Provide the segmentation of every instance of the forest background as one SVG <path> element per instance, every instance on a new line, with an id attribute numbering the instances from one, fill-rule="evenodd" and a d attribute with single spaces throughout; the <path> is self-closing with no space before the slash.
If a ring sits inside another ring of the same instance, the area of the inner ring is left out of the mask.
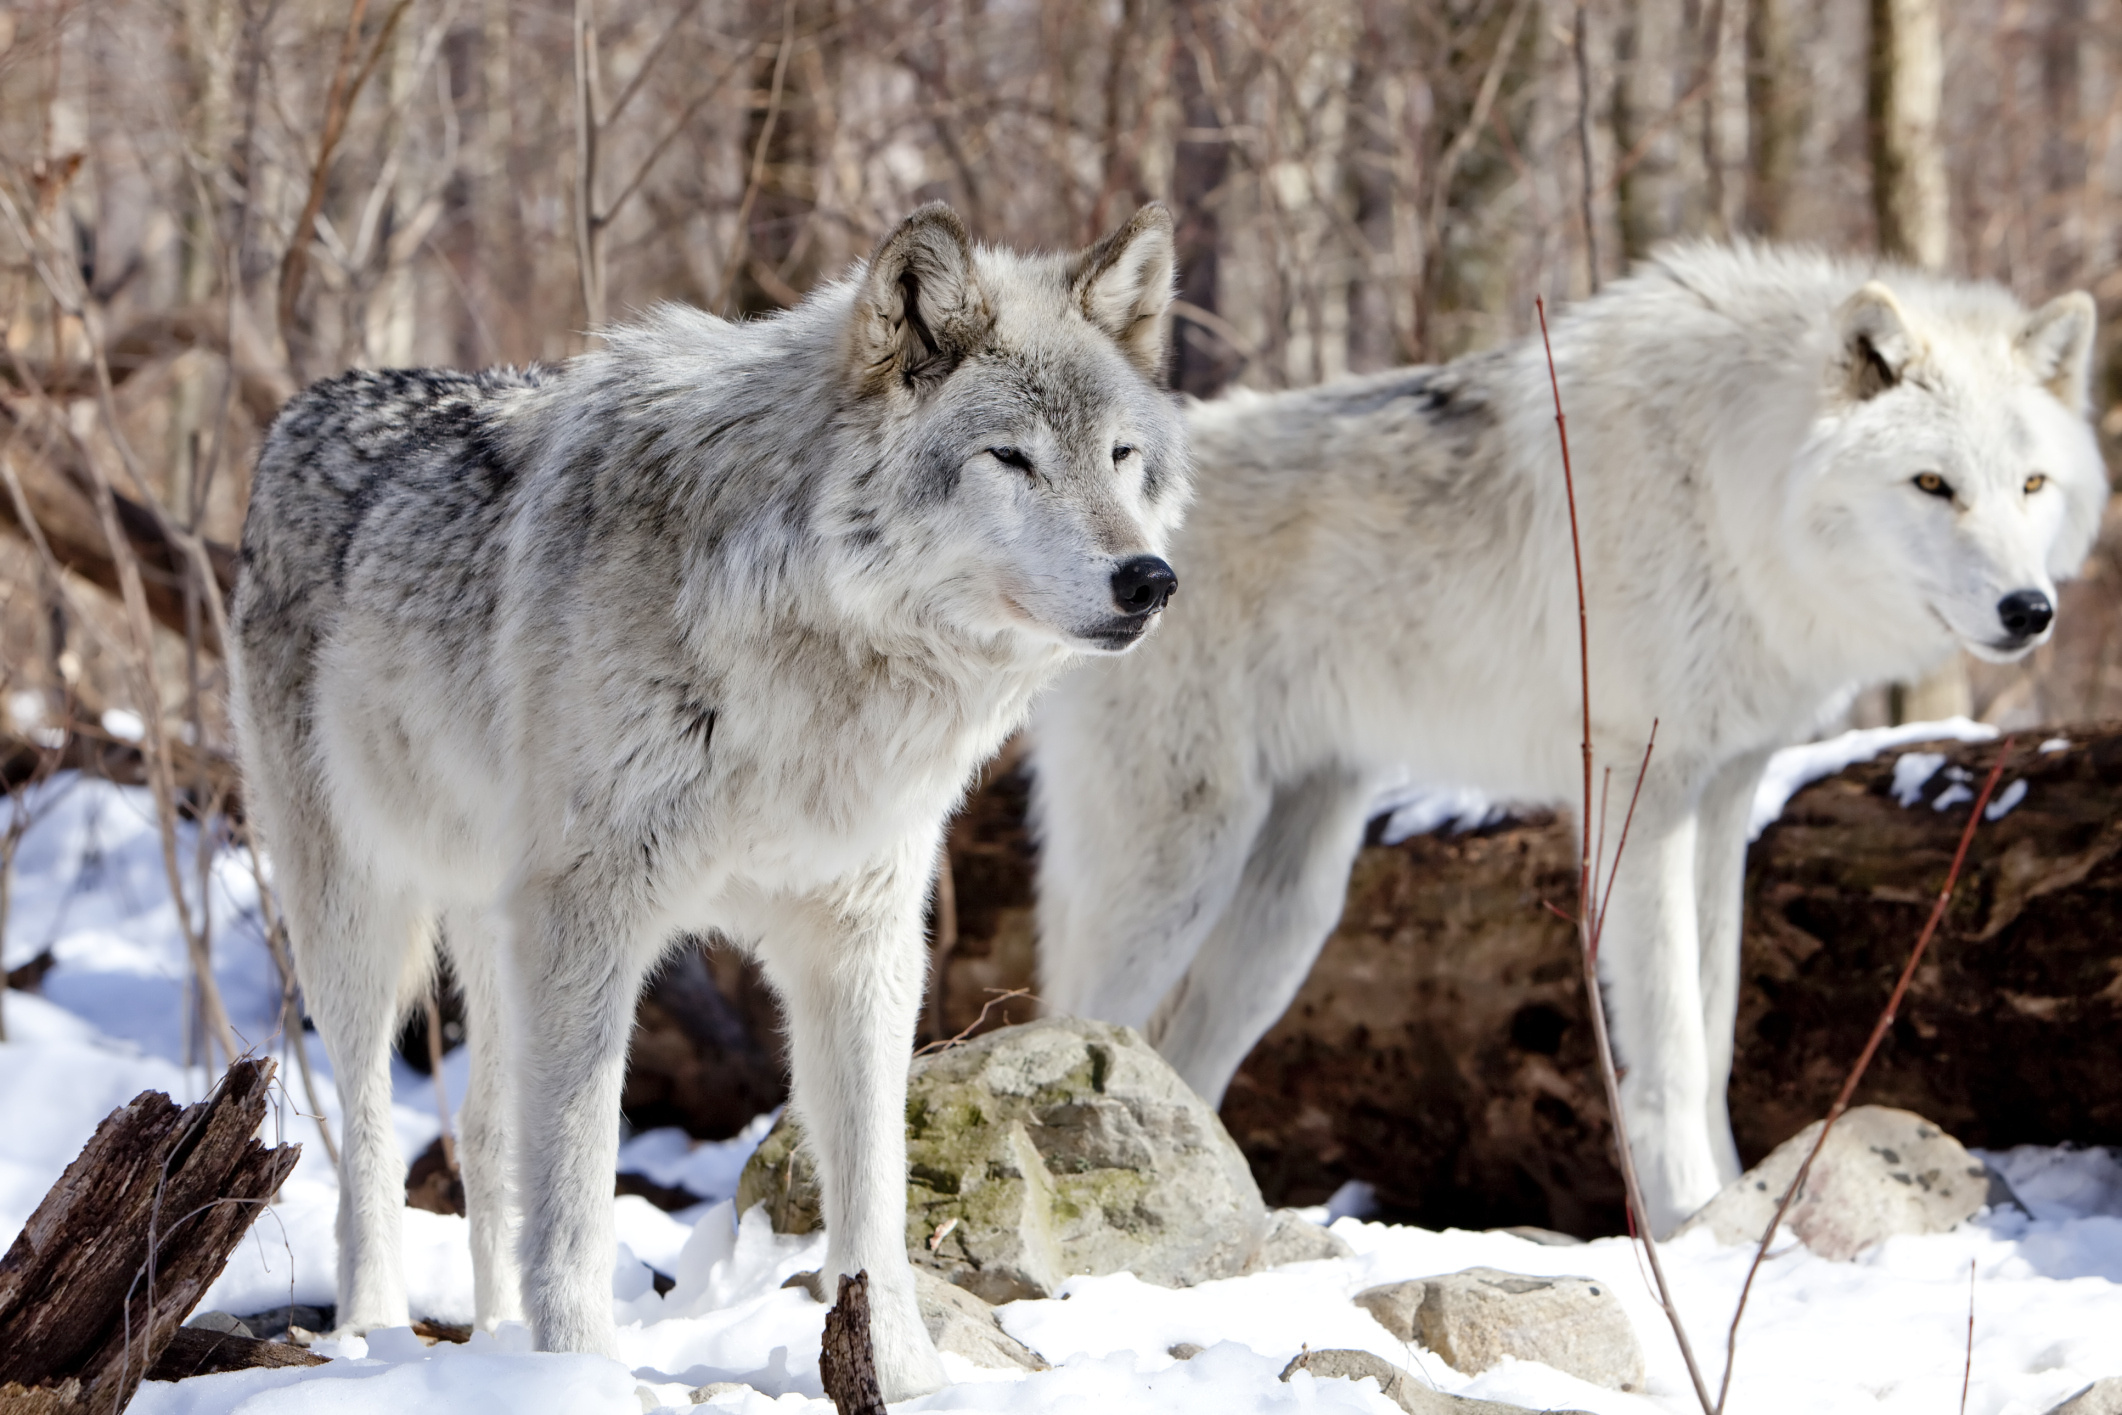
<path id="1" fill-rule="evenodd" d="M 63 766 L 117 761 L 155 788 L 177 877 L 176 815 L 207 814 L 231 791 L 219 626 L 257 440 L 279 403 L 305 382 L 349 367 L 553 361 L 584 350 L 596 325 L 675 298 L 738 318 L 773 312 L 844 269 L 917 203 L 948 200 L 980 239 L 1019 247 L 1080 246 L 1153 197 L 1178 214 L 1182 288 L 1171 381 L 1188 394 L 1287 386 L 1479 349 L 1530 329 L 1534 298 L 1579 299 L 1668 237 L 1767 238 L 1895 258 L 2001 283 L 2029 301 L 2084 287 L 2099 300 L 2108 355 L 2122 302 L 2122 2 L 2093 0 L 1009 0 L 28 0 L 0 10 L 0 746 L 10 788 Z M 2008 669 L 1971 665 L 1855 704 L 1857 723 L 1968 712 L 2008 726 L 2095 720 L 2122 703 L 2122 521 L 2114 514 L 2084 578 L 2066 590 L 2057 641 Z M 2104 439 L 2122 434 L 2112 371 L 2096 392 Z"/>

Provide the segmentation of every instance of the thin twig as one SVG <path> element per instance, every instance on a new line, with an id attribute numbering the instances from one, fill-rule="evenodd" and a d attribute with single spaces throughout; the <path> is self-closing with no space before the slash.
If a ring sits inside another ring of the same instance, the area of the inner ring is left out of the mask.
<path id="1" fill-rule="evenodd" d="M 794 0 L 785 0 L 783 33 L 776 57 L 766 111 L 752 157 L 748 179 L 737 213 L 731 248 L 717 294 L 720 307 L 725 316 L 737 313 L 732 301 L 736 277 L 748 247 L 748 225 L 751 211 L 764 179 L 767 155 L 779 118 L 787 66 L 793 47 L 795 13 Z"/>
<path id="2" fill-rule="evenodd" d="M 2007 736 L 1972 808 L 1944 883 L 1907 962 L 1858 1059 L 1846 1077 L 1825 1118 L 1820 1131 L 1765 1230 L 1748 1269 L 1728 1333 L 1725 1371 L 1713 1415 L 1721 1415 L 1729 1392 L 1739 1330 L 1752 1287 L 1775 1234 L 1806 1181 L 1835 1124 L 1848 1107 L 1853 1094 L 1892 1025 L 1924 955 L 1945 914 L 1980 820 L 2008 759 L 2014 739 Z"/>
<path id="3" fill-rule="evenodd" d="M 343 136 L 353 104 L 375 70 L 411 0 L 396 0 L 358 70 L 348 82 L 347 72 L 357 45 L 368 0 L 353 0 L 327 96 L 325 118 L 304 207 L 294 229 L 281 269 L 277 308 L 278 327 L 284 344 L 291 342 L 295 309 L 307 269 L 309 242 L 324 201 L 333 156 Z"/>
<path id="4" fill-rule="evenodd" d="M 993 1009 L 1017 998 L 1037 999 L 1029 988 L 1020 987 L 1006 990 L 991 988 L 987 990 L 991 995 L 973 1022 L 955 1036 L 945 1040 L 934 1041 L 916 1050 L 914 1055 L 918 1057 L 945 1051 L 963 1043 L 975 1034 L 984 1023 Z"/>
<path id="5" fill-rule="evenodd" d="M 1583 730 L 1583 813 L 1579 821 L 1580 855 L 1578 926 L 1581 944 L 1580 954 L 1595 1045 L 1595 1057 L 1612 1120 L 1617 1158 L 1622 1173 L 1632 1228 L 1650 1267 L 1658 1299 L 1670 1325 L 1704 1414 L 1712 1412 L 1708 1391 L 1662 1265 L 1633 1158 L 1603 1006 L 1597 959 L 1605 913 L 1604 902 L 1593 897 L 1597 882 L 1592 869 L 1593 758 L 1589 677 L 1588 616 L 1578 518 L 1565 418 L 1542 298 L 1535 300 L 1551 382 L 1568 504 L 1580 631 L 1580 676 Z M 1647 777 L 1657 729 L 1654 722 L 1609 872 L 1608 896 L 1626 844 L 1628 829 Z"/>

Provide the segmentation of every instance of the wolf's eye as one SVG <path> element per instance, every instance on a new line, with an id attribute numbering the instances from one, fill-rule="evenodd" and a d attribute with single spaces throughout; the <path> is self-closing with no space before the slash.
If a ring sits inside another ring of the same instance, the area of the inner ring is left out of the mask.
<path id="1" fill-rule="evenodd" d="M 1028 476 L 1033 473 L 1033 465 L 1028 455 L 1016 446 L 1005 445 L 987 448 L 989 454 L 1004 465 L 1023 472 Z"/>
<path id="2" fill-rule="evenodd" d="M 2023 485 L 2023 492 L 2028 495 L 2036 493 L 2044 487 L 2048 479 L 2046 474 L 2036 474 L 2028 475 Z"/>
<path id="3" fill-rule="evenodd" d="M 1953 496 L 1953 487 L 1936 473 L 1926 472 L 1913 477 L 1913 483 L 1917 489 L 1929 495 L 1948 499 Z"/>
<path id="4" fill-rule="evenodd" d="M 1115 446 L 1112 451 L 1112 461 L 1116 466 L 1135 454 L 1136 450 L 1132 445 L 1121 444 Z"/>

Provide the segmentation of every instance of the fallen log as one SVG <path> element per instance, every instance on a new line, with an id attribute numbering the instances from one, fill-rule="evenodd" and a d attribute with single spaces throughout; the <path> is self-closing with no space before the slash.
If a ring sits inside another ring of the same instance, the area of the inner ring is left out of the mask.
<path id="1" fill-rule="evenodd" d="M 1350 1178 L 1370 1182 L 1388 1213 L 1434 1226 L 1532 1225 L 1584 1235 L 1620 1232 L 1623 1212 L 1608 1115 L 1595 1077 L 1572 930 L 1545 907 L 1573 908 L 1576 863 L 1565 823 L 1541 814 L 1472 833 L 1431 835 L 1363 849 L 1353 871 L 1343 918 L 1292 1006 L 1245 1062 L 1221 1111 L 1272 1203 L 1319 1203 Z M 1952 911 L 1856 1101 L 1917 1110 L 1972 1145 L 2122 1143 L 2122 1086 L 2110 1064 L 2122 1041 L 2122 724 L 2058 732 L 2070 745 L 2043 750 L 2044 733 L 2019 738 L 1999 791 L 2011 809 L 1978 829 Z M 1942 743 L 1895 750 L 1802 790 L 1750 851 L 1737 1054 L 1730 1099 L 1742 1155 L 1751 1164 L 1821 1114 L 1877 1017 L 1944 875 L 1964 819 L 1965 799 L 1937 800 L 1987 769 L 2001 745 Z M 990 989 L 1030 985 L 1034 848 L 1023 823 L 1024 779 L 1007 773 L 978 791 L 950 832 L 958 937 L 943 966 L 945 1029 L 971 1025 Z M 1897 760 L 1913 750 L 1938 755 L 1938 769 L 1905 808 L 1893 792 Z"/>
<path id="2" fill-rule="evenodd" d="M 302 1367 L 326 1364 L 328 1359 L 291 1344 L 196 1327 L 179 1326 L 157 1357 L 146 1378 L 157 1381 L 174 1382 L 198 1376 L 245 1369 Z"/>
<path id="3" fill-rule="evenodd" d="M 265 1147 L 254 1135 L 265 1115 L 273 1062 L 247 1059 L 233 1065 L 208 1099 L 181 1109 L 160 1092 L 145 1092 L 109 1116 L 42 1202 L 0 1262 L 0 1406 L 12 1411 L 105 1412 L 122 1409 L 225 1263 L 228 1255 L 295 1165 L 300 1146 Z"/>
<path id="4" fill-rule="evenodd" d="M 120 592 L 120 570 L 95 508 L 90 477 L 64 444 L 48 444 L 32 454 L 28 437 L 19 436 L 11 451 L 29 515 L 57 563 L 115 596 Z M 169 539 L 153 510 L 114 489 L 113 498 L 120 529 L 139 568 L 148 611 L 164 627 L 181 636 L 187 634 L 186 582 L 194 578 L 194 565 L 181 547 Z M 235 548 L 208 540 L 205 549 L 224 605 L 232 592 L 238 567 Z M 26 542 L 35 543 L 14 496 L 0 483 L 0 527 Z M 0 426 L 20 430 L 22 422 L 0 403 Z M 219 652 L 210 633 L 201 632 L 203 644 L 211 652 Z M 202 632 L 208 617 L 203 606 L 196 611 Z"/>

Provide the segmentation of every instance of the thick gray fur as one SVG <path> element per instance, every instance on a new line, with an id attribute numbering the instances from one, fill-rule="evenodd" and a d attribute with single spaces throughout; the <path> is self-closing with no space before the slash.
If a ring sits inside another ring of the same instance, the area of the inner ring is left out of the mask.
<path id="1" fill-rule="evenodd" d="M 1163 550 L 1190 490 L 1179 414 L 1155 383 L 1172 280 L 1170 217 L 1151 206 L 1088 252 L 1028 257 L 974 247 L 946 208 L 912 215 L 863 267 L 780 317 L 737 325 L 677 307 L 608 334 L 605 349 L 549 370 L 352 372 L 300 394 L 275 422 L 257 469 L 235 609 L 234 705 L 251 795 L 288 913 L 299 970 L 345 1105 L 337 1310 L 354 1332 L 409 1319 L 399 1248 L 404 1168 L 391 1134 L 388 1047 L 443 946 L 467 994 L 474 1068 L 462 1132 L 480 1324 L 526 1316 L 545 1349 L 613 1351 L 611 1193 L 620 1087 L 638 986 L 674 937 L 712 931 L 756 951 L 787 1008 L 795 1091 L 824 1179 L 831 1275 L 869 1270 L 883 1391 L 896 1400 L 942 1384 L 902 1250 L 905 1068 L 924 978 L 923 909 L 947 812 L 1047 679 L 1081 653 L 1123 650 L 1155 620 L 1115 605 L 1115 564 Z"/>

